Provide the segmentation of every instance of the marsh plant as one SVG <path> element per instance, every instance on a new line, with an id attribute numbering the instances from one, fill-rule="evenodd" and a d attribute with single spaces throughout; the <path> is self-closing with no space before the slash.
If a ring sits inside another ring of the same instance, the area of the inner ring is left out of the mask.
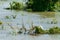
<path id="1" fill-rule="evenodd" d="M 32 31 L 33 31 L 32 35 L 33 33 L 33 35 L 38 34 L 36 35 L 41 34 L 60 34 L 60 28 L 58 27 L 54 27 L 50 28 L 47 30 L 42 29 L 41 27 L 35 26 Z M 34 30 L 35 30 L 36 31 L 34 31 Z M 30 34 L 31 34 L 31 33 L 30 32 Z"/>
<path id="2" fill-rule="evenodd" d="M 16 2 L 14 1 L 10 3 L 10 8 L 16 10 L 21 10 L 23 7 L 22 3 Z"/>
<path id="3" fill-rule="evenodd" d="M 35 26 L 35 33 L 38 34 L 43 34 L 44 32 L 44 30 L 40 27 Z"/>
<path id="4" fill-rule="evenodd" d="M 29 34 L 32 35 L 44 34 L 45 32 L 42 28 L 38 26 L 34 26 L 34 27 L 30 29 Z"/>
<path id="5" fill-rule="evenodd" d="M 60 34 L 60 28 L 58 27 L 52 27 L 54 28 L 50 28 L 49 31 L 50 34 Z"/>
<path id="6" fill-rule="evenodd" d="M 11 18 L 9 16 L 5 16 L 6 20 L 7 19 Z"/>
<path id="7" fill-rule="evenodd" d="M 0 25 L 2 30 L 4 29 L 3 23 L 4 22 L 0 21 Z"/>
<path id="8" fill-rule="evenodd" d="M 21 10 L 25 7 L 21 4 L 23 3 L 12 1 L 14 2 L 10 2 L 9 5 L 9 7 L 7 8 L 4 9 L 11 10 Z"/>
<path id="9" fill-rule="evenodd" d="M 2 22 L 0 20 L 0 25 L 2 25 Z"/>
<path id="10" fill-rule="evenodd" d="M 12 18 L 15 19 L 17 15 L 12 15 Z"/>

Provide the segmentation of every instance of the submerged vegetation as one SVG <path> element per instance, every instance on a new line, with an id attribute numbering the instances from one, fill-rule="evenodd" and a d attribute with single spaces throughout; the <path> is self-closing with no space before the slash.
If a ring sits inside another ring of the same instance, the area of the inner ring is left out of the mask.
<path id="1" fill-rule="evenodd" d="M 7 19 L 11 18 L 9 16 L 5 16 L 6 20 Z"/>
<path id="2" fill-rule="evenodd" d="M 55 12 L 41 12 L 38 14 L 45 18 L 54 18 L 55 16 Z"/>
<path id="3" fill-rule="evenodd" d="M 12 15 L 12 18 L 15 19 L 17 15 Z"/>

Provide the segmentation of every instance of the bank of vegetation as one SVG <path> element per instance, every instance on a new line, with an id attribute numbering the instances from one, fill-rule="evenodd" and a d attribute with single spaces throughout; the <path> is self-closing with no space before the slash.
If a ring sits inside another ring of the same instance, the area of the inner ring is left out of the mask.
<path id="1" fill-rule="evenodd" d="M 60 1 L 58 0 L 27 0 L 29 1 L 25 3 L 25 7 L 23 3 L 17 2 L 14 1 L 9 3 L 10 7 L 5 9 L 9 9 L 14 10 L 12 9 L 17 10 L 23 10 L 33 12 L 31 11 L 36 12 L 41 12 L 48 11 L 53 12 L 57 11 L 55 10 L 60 11 Z"/>
<path id="2" fill-rule="evenodd" d="M 26 2 L 28 11 L 32 11 L 31 10 L 35 12 L 37 11 L 40 12 L 49 11 L 52 12 L 50 11 L 55 11 L 55 9 L 58 10 L 57 8 L 60 6 L 59 4 L 60 2 L 59 0 L 28 0 L 27 4 Z M 59 6 L 57 6 L 58 4 Z"/>
<path id="3" fill-rule="evenodd" d="M 54 27 L 50 28 L 47 30 L 42 29 L 41 27 L 36 26 L 31 29 L 26 33 L 27 29 L 24 34 L 34 35 L 45 34 L 60 34 L 60 28 L 58 27 Z M 21 30 L 17 33 L 21 34 L 23 32 Z"/>

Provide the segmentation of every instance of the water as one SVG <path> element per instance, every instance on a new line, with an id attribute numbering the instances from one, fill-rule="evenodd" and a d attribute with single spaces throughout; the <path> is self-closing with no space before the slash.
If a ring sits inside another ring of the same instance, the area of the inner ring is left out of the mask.
<path id="1" fill-rule="evenodd" d="M 30 29 L 32 25 L 31 23 L 33 22 L 33 25 L 36 26 L 40 26 L 40 24 L 43 28 L 44 29 L 48 29 L 54 26 L 59 26 L 60 28 L 60 16 L 59 12 L 56 12 L 56 14 L 54 18 L 56 18 L 58 22 L 57 24 L 50 24 L 50 23 L 53 18 L 46 18 L 40 17 L 42 16 L 37 14 L 39 13 L 35 13 L 22 11 L 8 10 L 3 9 L 10 6 L 7 6 L 10 4 L 8 3 L 14 0 L 4 0 L 6 1 L 3 0 L 1 1 L 0 2 L 0 21 L 2 21 L 3 22 L 4 30 L 1 29 L 2 24 L 0 27 L 0 40 L 60 40 L 60 35 L 59 34 L 51 35 L 46 34 L 37 36 L 26 35 L 22 34 L 18 35 L 20 34 L 14 35 L 15 34 L 11 32 L 16 31 L 17 31 L 19 30 L 17 29 L 22 27 L 22 18 L 23 20 L 23 21 L 25 28 Z M 8 23 L 14 27 L 16 29 L 11 29 L 9 25 L 7 25 Z M 9 19 L 6 18 L 6 16 L 9 16 Z M 17 16 L 16 17 L 14 20 L 13 16 Z M 18 0 L 17 1 L 23 2 L 24 1 Z M 15 1 L 16 1 L 16 0 L 15 0 Z"/>

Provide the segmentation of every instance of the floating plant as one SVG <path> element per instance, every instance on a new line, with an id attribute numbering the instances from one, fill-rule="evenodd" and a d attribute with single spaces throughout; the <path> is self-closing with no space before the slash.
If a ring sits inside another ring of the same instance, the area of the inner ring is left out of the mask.
<path id="1" fill-rule="evenodd" d="M 7 19 L 11 18 L 9 16 L 5 16 L 6 20 Z"/>
<path id="2" fill-rule="evenodd" d="M 17 15 L 12 15 L 13 19 L 15 19 Z"/>
<path id="3" fill-rule="evenodd" d="M 0 21 L 0 25 L 2 25 L 2 21 Z"/>
<path id="4" fill-rule="evenodd" d="M 0 25 L 2 30 L 4 29 L 3 23 L 4 22 L 0 21 Z"/>

